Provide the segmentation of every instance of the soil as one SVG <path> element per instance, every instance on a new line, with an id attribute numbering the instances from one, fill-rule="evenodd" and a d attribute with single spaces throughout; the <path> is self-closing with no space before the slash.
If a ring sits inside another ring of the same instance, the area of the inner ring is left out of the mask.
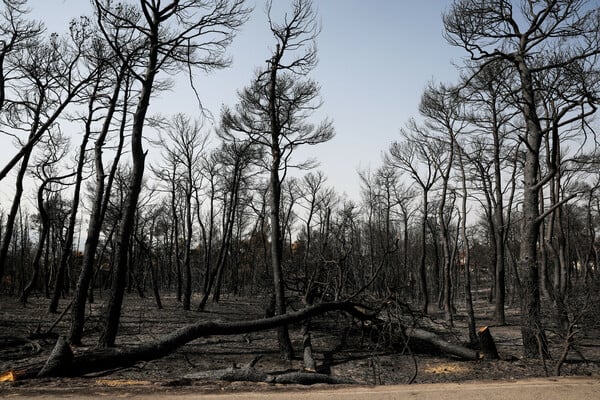
<path id="1" fill-rule="evenodd" d="M 323 372 L 353 379 L 361 385 L 388 385 L 409 383 L 414 377 L 414 383 L 428 383 L 514 380 L 552 375 L 563 345 L 560 335 L 547 331 L 552 358 L 546 361 L 522 359 L 517 309 L 507 308 L 507 326 L 491 326 L 491 305 L 479 298 L 475 309 L 487 311 L 478 315 L 478 326 L 489 325 L 502 360 L 494 361 L 463 361 L 443 355 L 422 353 L 424 349 L 412 348 L 410 354 L 399 342 L 384 340 L 384 336 L 344 315 L 332 313 L 313 320 L 312 338 L 314 355 Z M 0 393 L 41 393 L 55 389 L 88 390 L 101 394 L 124 389 L 129 393 L 178 393 L 192 390 L 196 393 L 278 390 L 282 385 L 259 383 L 185 379 L 188 374 L 245 365 L 258 356 L 262 356 L 255 366 L 258 371 L 273 374 L 302 370 L 302 359 L 298 358 L 288 362 L 280 360 L 274 330 L 238 336 L 217 336 L 198 339 L 184 346 L 170 356 L 128 368 L 75 378 L 52 378 L 0 383 Z M 154 339 L 177 328 L 201 319 L 229 321 L 262 318 L 268 299 L 225 297 L 218 304 L 208 303 L 205 312 L 184 311 L 174 296 L 162 295 L 164 309 L 158 310 L 152 298 L 140 298 L 133 294 L 126 297 L 117 345 L 124 346 Z M 33 296 L 25 308 L 15 298 L 2 295 L 0 299 L 0 373 L 45 360 L 54 346 L 56 336 L 31 339 L 37 333 L 46 331 L 60 316 L 47 313 L 47 299 Z M 581 325 L 576 341 L 576 351 L 571 351 L 560 375 L 600 377 L 600 322 L 592 320 Z M 93 347 L 99 334 L 101 299 L 90 306 L 83 347 L 72 349 L 77 352 Z M 456 343 L 465 342 L 466 326 L 465 317 L 459 310 L 453 330 L 433 318 L 428 326 Z M 301 357 L 300 326 L 290 326 L 290 333 L 297 352 Z M 55 335 L 67 333 L 69 319 L 68 312 L 52 330 Z"/>

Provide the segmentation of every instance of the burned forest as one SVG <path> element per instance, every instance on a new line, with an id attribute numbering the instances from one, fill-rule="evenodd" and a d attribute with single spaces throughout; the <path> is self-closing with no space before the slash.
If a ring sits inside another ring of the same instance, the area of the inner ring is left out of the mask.
<path id="1" fill-rule="evenodd" d="M 451 0 L 438 17 L 444 44 L 461 55 L 446 66 L 455 73 L 452 82 L 436 77 L 423 82 L 413 117 L 394 121 L 395 137 L 364 163 L 347 172 L 357 187 L 356 196 L 339 190 L 314 151 L 319 147 L 350 156 L 353 139 L 328 113 L 330 91 L 342 89 L 326 83 L 320 40 L 329 25 L 320 16 L 321 3 L 311 0 L 251 2 L 244 0 L 91 0 L 82 14 L 55 33 L 33 15 L 35 0 L 2 0 L 0 8 L 0 390 L 17 387 L 138 385 L 145 390 L 193 386 L 199 390 L 263 390 L 277 386 L 322 384 L 371 385 L 560 376 L 599 376 L 600 368 L 600 216 L 600 152 L 596 111 L 600 102 L 600 6 L 587 0 Z M 254 42 L 251 52 L 260 53 L 261 64 L 244 65 L 246 84 L 231 90 L 231 102 L 209 110 L 207 80 L 219 81 L 237 60 L 233 45 L 257 19 L 269 39 Z M 368 84 L 384 60 L 355 60 L 371 69 L 358 79 Z M 357 103 L 353 118 L 371 119 Z M 167 105 L 182 101 L 192 108 Z M 375 138 L 377 131 L 359 134 Z"/>

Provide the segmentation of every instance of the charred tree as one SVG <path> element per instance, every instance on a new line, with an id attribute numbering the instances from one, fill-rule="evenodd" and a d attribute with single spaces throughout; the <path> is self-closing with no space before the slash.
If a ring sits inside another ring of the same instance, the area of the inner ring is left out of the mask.
<path id="1" fill-rule="evenodd" d="M 98 25 L 105 39 L 124 64 L 129 61 L 127 55 L 120 50 L 125 44 L 111 33 L 111 29 L 118 30 L 123 28 L 133 30 L 136 38 L 131 45 L 135 46 L 134 52 L 143 53 L 142 71 L 128 63 L 128 70 L 135 76 L 140 87 L 139 97 L 133 116 L 131 132 L 132 171 L 118 236 L 119 245 L 116 253 L 110 298 L 104 313 L 104 326 L 99 341 L 100 346 L 114 346 L 119 324 L 127 273 L 127 255 L 132 234 L 138 198 L 142 187 L 146 154 L 143 148 L 143 132 L 151 97 L 155 89 L 155 81 L 159 71 L 169 71 L 176 64 L 188 67 L 199 67 L 206 71 L 227 66 L 227 61 L 223 55 L 223 51 L 230 42 L 234 31 L 242 25 L 250 11 L 243 6 L 243 0 L 214 0 L 207 4 L 173 1 L 163 4 L 156 0 L 140 0 L 139 7 L 128 5 L 118 9 L 112 9 L 108 0 L 94 0 Z M 205 17 L 199 18 L 198 13 L 202 13 Z"/>

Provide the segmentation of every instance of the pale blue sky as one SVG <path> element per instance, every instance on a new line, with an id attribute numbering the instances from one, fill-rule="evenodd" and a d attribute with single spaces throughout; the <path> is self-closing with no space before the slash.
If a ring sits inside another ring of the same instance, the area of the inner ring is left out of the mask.
<path id="1" fill-rule="evenodd" d="M 454 82 L 458 74 L 452 63 L 465 55 L 461 51 L 448 45 L 442 37 L 441 13 L 451 4 L 451 0 L 314 0 L 323 26 L 318 40 L 319 64 L 311 75 L 322 87 L 323 106 L 319 113 L 320 117 L 330 117 L 334 122 L 336 136 L 331 142 L 307 148 L 297 154 L 301 157 L 317 157 L 321 162 L 320 168 L 328 177 L 329 184 L 358 200 L 358 184 L 357 169 L 374 168 L 380 165 L 381 154 L 398 135 L 399 130 L 410 118 L 418 115 L 417 107 L 423 89 L 429 80 Z M 249 22 L 242 28 L 229 51 L 233 58 L 233 67 L 209 75 L 199 74 L 196 81 L 204 105 L 217 117 L 222 104 L 235 105 L 236 91 L 249 84 L 256 66 L 263 66 L 273 44 L 264 13 L 264 0 L 250 1 L 256 8 Z M 46 23 L 49 32 L 63 30 L 70 18 L 89 12 L 89 2 L 85 0 L 29 0 L 33 15 Z M 160 100 L 151 105 L 151 113 L 169 114 L 182 111 L 193 114 L 197 111 L 194 95 L 184 82 L 169 93 L 163 93 Z M 277 8 L 287 9 L 290 0 L 273 0 Z M 0 154 L 2 165 L 9 155 L 4 152 Z M 150 149 L 157 157 L 160 150 Z M 6 189 L 6 180 L 0 184 Z"/>

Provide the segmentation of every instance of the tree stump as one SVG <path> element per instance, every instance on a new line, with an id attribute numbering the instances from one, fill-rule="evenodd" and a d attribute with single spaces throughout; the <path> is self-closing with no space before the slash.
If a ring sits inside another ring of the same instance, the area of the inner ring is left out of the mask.
<path id="1" fill-rule="evenodd" d="M 495 360 L 499 359 L 499 357 L 495 343 L 488 326 L 480 328 L 477 332 L 481 348 L 481 350 L 484 359 L 488 359 Z"/>

